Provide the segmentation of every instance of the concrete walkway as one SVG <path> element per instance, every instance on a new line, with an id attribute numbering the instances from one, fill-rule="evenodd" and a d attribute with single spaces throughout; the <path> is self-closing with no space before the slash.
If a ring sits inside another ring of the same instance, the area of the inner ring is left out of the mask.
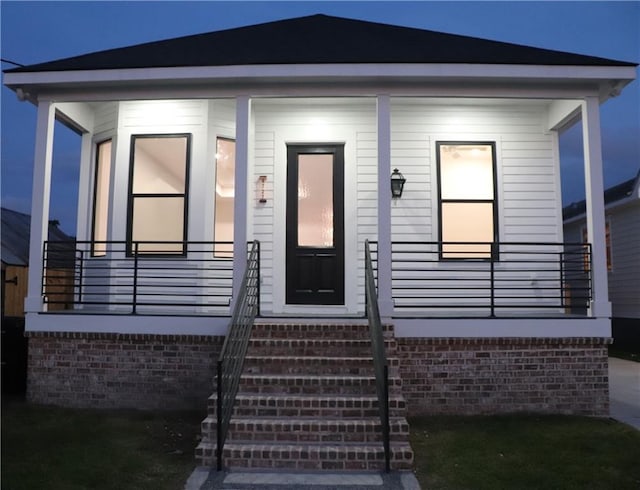
<path id="1" fill-rule="evenodd" d="M 289 473 L 277 471 L 215 472 L 209 468 L 198 467 L 191 475 L 185 486 L 185 490 L 295 490 L 344 490 L 348 489 L 361 490 L 422 490 L 414 474 L 408 471 L 392 472 L 388 474 L 372 472 L 340 472 L 336 473 L 322 472 L 301 472 Z"/>
<path id="2" fill-rule="evenodd" d="M 640 431 L 640 363 L 616 358 L 610 356 L 609 361 L 610 416 L 614 419 L 632 426 Z"/>

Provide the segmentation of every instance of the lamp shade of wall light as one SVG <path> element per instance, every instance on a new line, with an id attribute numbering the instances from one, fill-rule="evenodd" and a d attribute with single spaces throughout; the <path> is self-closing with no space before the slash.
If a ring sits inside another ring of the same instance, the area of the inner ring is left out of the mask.
<path id="1" fill-rule="evenodd" d="M 390 181 L 391 185 L 391 192 L 393 198 L 399 198 L 402 196 L 404 184 L 405 184 L 406 180 L 403 175 L 399 172 L 396 167 L 391 175 Z"/>

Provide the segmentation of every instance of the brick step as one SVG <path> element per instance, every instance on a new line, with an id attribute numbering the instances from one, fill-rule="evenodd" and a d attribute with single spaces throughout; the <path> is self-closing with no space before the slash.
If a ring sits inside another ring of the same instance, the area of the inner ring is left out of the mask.
<path id="1" fill-rule="evenodd" d="M 308 444 L 304 445 L 264 443 L 225 443 L 223 458 L 227 468 L 236 469 L 290 469 L 298 471 L 311 470 L 353 470 L 380 471 L 384 469 L 384 450 L 381 444 L 364 445 L 360 444 Z M 390 444 L 391 454 L 390 466 L 392 470 L 411 470 L 413 465 L 413 451 L 408 443 L 395 443 Z M 215 453 L 216 443 L 211 441 L 201 441 L 196 448 L 196 458 L 200 466 L 215 467 L 216 463 Z"/>
<path id="2" fill-rule="evenodd" d="M 254 338 L 252 337 L 249 342 L 247 355 L 280 356 L 320 356 L 343 357 L 371 357 L 372 353 L 371 342 L 367 339 L 306 339 Z M 395 353 L 395 340 L 387 339 L 385 343 L 388 352 L 391 347 Z"/>
<path id="3" fill-rule="evenodd" d="M 235 402 L 223 457 L 226 468 L 313 470 L 382 470 L 384 461 L 371 343 L 367 323 L 335 324 L 272 323 L 266 321 L 254 324 Z M 383 331 L 390 369 L 389 401 L 391 422 L 392 469 L 411 469 L 413 456 L 409 441 L 409 428 L 405 417 L 407 407 L 403 396 L 393 326 L 385 326 Z M 196 453 L 199 463 L 206 466 L 214 465 L 216 430 L 216 393 L 209 398 L 208 416 L 202 423 L 202 439 Z"/>
<path id="4" fill-rule="evenodd" d="M 364 443 L 381 442 L 381 420 L 377 417 L 356 418 L 278 417 L 233 417 L 229 425 L 228 441 L 285 442 L 305 443 L 330 442 L 360 442 Z M 393 442 L 407 442 L 409 435 L 409 425 L 404 417 L 390 417 L 390 437 Z M 217 436 L 216 431 L 216 419 L 210 415 L 201 423 L 203 440 L 215 441 Z"/>
<path id="5" fill-rule="evenodd" d="M 257 323 L 253 325 L 252 334 L 252 338 L 308 339 L 314 338 L 323 339 L 351 339 L 370 340 L 369 326 L 365 323 L 359 324 L 288 324 Z M 383 325 L 383 335 L 392 339 L 394 330 L 392 325 Z"/>
<path id="6" fill-rule="evenodd" d="M 313 356 L 258 356 L 250 355 L 245 358 L 244 372 L 248 374 L 331 374 L 373 375 L 374 371 L 373 361 L 371 357 L 335 357 Z M 388 359 L 391 374 L 396 373 L 399 362 L 398 358 Z"/>
<path id="7" fill-rule="evenodd" d="M 339 395 L 332 396 L 318 395 L 314 396 L 292 395 L 267 395 L 238 393 L 234 409 L 233 416 L 274 417 L 371 417 L 378 416 L 378 401 L 376 395 L 359 396 Z M 406 409 L 406 403 L 404 397 L 390 394 L 389 401 L 390 416 L 404 416 Z M 217 395 L 213 394 L 208 401 L 208 413 L 213 416 L 216 410 Z"/>
<path id="8" fill-rule="evenodd" d="M 296 394 L 300 395 L 331 394 L 376 394 L 376 381 L 374 376 L 335 375 L 259 374 L 242 374 L 240 381 L 239 391 L 243 393 L 278 394 Z M 401 378 L 389 378 L 389 390 L 401 388 Z"/>
<path id="9" fill-rule="evenodd" d="M 319 418 L 279 418 L 275 417 L 259 418 L 240 417 L 231 419 L 229 430 L 228 441 L 282 442 L 305 443 L 364 443 L 381 442 L 382 438 L 380 417 L 353 419 Z M 390 419 L 390 433 L 393 441 L 408 441 L 409 427 L 405 418 L 399 417 Z"/>
<path id="10" fill-rule="evenodd" d="M 223 453 L 226 466 L 231 469 L 240 468 L 269 468 L 305 470 L 384 470 L 384 450 L 381 444 L 305 444 L 238 442 L 226 442 Z M 391 467 L 396 470 L 405 469 L 411 469 L 413 461 L 413 453 L 408 443 L 391 443 Z"/>

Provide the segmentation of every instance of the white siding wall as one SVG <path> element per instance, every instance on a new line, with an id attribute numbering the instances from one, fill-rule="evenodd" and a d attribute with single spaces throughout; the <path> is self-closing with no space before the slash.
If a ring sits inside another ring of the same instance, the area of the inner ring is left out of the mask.
<path id="1" fill-rule="evenodd" d="M 207 155 L 205 161 L 204 179 L 209 190 L 202 201 L 197 204 L 203 209 L 205 217 L 204 221 L 205 235 L 205 240 L 215 240 L 214 232 L 215 176 L 215 167 L 216 141 L 218 137 L 235 140 L 236 136 L 235 113 L 235 101 L 232 99 L 216 99 L 208 102 L 208 108 Z"/>
<path id="2" fill-rule="evenodd" d="M 97 141 L 106 137 L 116 136 L 114 147 L 114 160 L 112 180 L 111 239 L 121 241 L 126 239 L 128 191 L 131 143 L 132 135 L 159 134 L 191 134 L 189 170 L 188 235 L 189 241 L 211 241 L 213 236 L 213 194 L 215 178 L 215 136 L 235 137 L 233 101 L 179 100 L 162 101 L 131 101 L 103 104 L 97 107 L 95 131 Z M 225 268 L 224 276 L 229 278 L 232 270 L 227 260 L 215 265 L 209 262 L 203 264 L 178 262 L 172 265 L 164 259 L 161 264 L 181 268 L 173 270 L 177 284 L 193 284 L 193 293 L 207 294 L 219 291 L 215 289 L 200 289 L 201 285 L 215 287 L 230 282 L 211 280 L 212 272 L 205 270 L 208 266 Z M 124 258 L 124 248 L 120 244 L 119 251 L 111 256 L 110 266 L 119 271 L 110 282 L 117 295 L 110 300 L 124 302 L 131 301 L 130 259 Z M 172 285 L 166 288 L 167 295 L 154 297 L 152 301 L 162 305 L 170 302 L 193 301 L 193 298 L 183 298 L 188 289 L 181 287 L 175 290 L 183 294 L 182 299 L 172 295 Z M 158 282 L 150 272 L 146 278 L 139 281 L 139 293 L 157 292 Z M 204 299 L 200 312 L 217 313 L 228 313 L 227 306 L 210 306 L 211 299 Z M 93 264 L 86 264 L 85 274 L 89 281 L 95 266 L 106 262 L 110 258 L 94 259 Z M 185 310 L 167 307 L 167 312 L 185 312 Z M 111 309 L 129 311 L 128 305 Z M 154 306 L 149 311 L 158 311 L 159 306 Z M 211 254 L 207 251 L 205 259 L 211 259 Z M 149 308 L 141 307 L 138 311 L 143 312 Z M 84 300 L 92 300 L 89 293 Z M 153 263 L 146 261 L 147 266 Z"/>
<path id="3" fill-rule="evenodd" d="M 89 158 L 81 163 L 82 167 L 80 172 L 78 202 L 78 226 L 76 232 L 78 241 L 91 240 L 94 186 L 95 174 L 95 144 L 110 138 L 115 138 L 116 134 L 118 105 L 115 101 L 106 103 L 97 104 L 93 107 L 94 119 L 94 126 L 91 132 L 92 147 L 89 153 Z"/>
<path id="4" fill-rule="evenodd" d="M 252 195 L 248 208 L 253 214 L 253 229 L 248 235 L 250 239 L 260 240 L 261 268 L 262 281 L 261 286 L 261 309 L 262 313 L 273 312 L 274 268 L 274 242 L 276 238 L 273 233 L 274 219 L 274 199 L 275 131 L 269 129 L 258 123 L 254 133 L 253 152 L 253 165 L 254 173 L 249 173 L 249 191 Z M 254 195 L 257 185 L 257 181 L 260 176 L 265 176 L 266 180 L 264 184 L 266 203 L 259 203 L 260 196 Z M 283 241 L 277 245 L 284 248 L 284 234 L 277 238 Z M 283 282 L 284 275 L 280 273 L 277 277 Z"/>
<path id="5" fill-rule="evenodd" d="M 543 130 L 547 118 L 545 107 L 539 104 L 514 105 L 493 103 L 456 105 L 454 101 L 437 101 L 426 99 L 392 99 L 391 169 L 397 166 L 408 180 L 403 198 L 392 202 L 392 240 L 438 241 L 437 204 L 437 177 L 435 167 L 435 140 L 477 141 L 496 141 L 500 241 L 562 242 L 562 234 L 559 201 L 559 169 L 555 135 Z M 263 308 L 264 313 L 296 313 L 300 308 L 283 308 L 284 302 L 286 188 L 286 143 L 345 142 L 345 224 L 347 313 L 358 313 L 364 310 L 363 284 L 364 276 L 362 259 L 365 239 L 377 240 L 377 148 L 375 118 L 375 101 L 371 99 L 326 99 L 321 101 L 306 99 L 253 100 L 255 135 L 253 153 L 253 172 L 250 176 L 250 191 L 256 193 L 259 175 L 265 175 L 267 203 L 259 204 L 257 194 L 250 196 L 254 236 L 262 244 Z M 530 296 L 540 291 L 527 291 Z"/>
<path id="6" fill-rule="evenodd" d="M 496 156 L 499 240 L 503 242 L 562 242 L 559 184 L 559 167 L 555 135 L 544 131 L 547 114 L 543 105 L 478 102 L 458 102 L 454 100 L 404 99 L 392 99 L 391 148 L 391 167 L 400 169 L 407 180 L 403 197 L 392 202 L 392 241 L 438 241 L 438 222 L 436 141 L 492 141 L 496 143 Z M 544 300 L 545 294 L 557 298 L 559 291 L 545 293 L 540 286 L 549 286 L 547 274 L 535 271 L 529 274 L 532 286 L 523 294 Z M 471 266 L 449 263 L 431 264 L 439 270 L 446 268 L 450 277 L 465 278 L 465 271 Z M 459 290 L 450 294 L 458 295 L 467 302 L 476 291 L 463 289 L 463 283 L 458 283 Z M 439 299 L 422 298 L 423 294 L 417 291 L 413 294 L 425 305 L 438 305 Z M 436 259 L 437 248 L 433 246 L 431 260 Z M 504 263 L 499 266 L 504 272 L 509 271 Z M 472 285 L 488 287 L 488 282 Z M 478 300 L 478 304 L 486 304 L 487 300 Z M 455 299 L 446 302 L 455 304 Z M 473 266 L 481 270 L 482 265 Z M 503 260 L 509 258 L 504 253 Z"/>
<path id="7" fill-rule="evenodd" d="M 98 138 L 101 133 L 114 132 L 117 126 L 118 114 L 118 102 L 106 102 L 98 105 L 95 110 L 95 120 L 94 133 Z"/>
<path id="8" fill-rule="evenodd" d="M 560 221 L 559 168 L 555 135 L 544 131 L 546 112 L 544 105 L 485 101 L 463 102 L 440 99 L 394 98 L 392 102 L 391 140 L 391 170 L 397 166 L 407 179 L 403 198 L 392 201 L 392 240 L 438 241 L 435 141 L 496 141 L 499 235 L 502 242 L 523 241 L 562 242 Z M 262 310 L 265 314 L 314 313 L 312 308 L 284 306 L 285 287 L 286 143 L 345 143 L 345 251 L 346 307 L 327 309 L 334 314 L 358 314 L 364 310 L 364 274 L 362 257 L 365 239 L 377 240 L 377 178 L 376 103 L 374 98 L 320 99 L 253 99 L 248 196 L 248 238 L 261 240 Z M 105 134 L 117 128 L 113 182 L 112 240 L 125 240 L 131 135 L 136 134 L 192 133 L 189 217 L 189 240 L 213 240 L 215 164 L 216 137 L 235 138 L 235 101 L 231 99 L 217 100 L 153 101 L 132 101 L 103 104 L 96 109 L 96 133 Z M 266 176 L 265 203 L 259 203 L 259 176 Z"/>
<path id="9" fill-rule="evenodd" d="M 346 307 L 323 308 L 336 314 L 354 314 L 363 310 L 363 292 L 362 244 L 366 238 L 376 239 L 376 118 L 375 99 L 319 99 L 253 100 L 255 130 L 253 175 L 250 179 L 250 192 L 254 192 L 259 175 L 266 175 L 267 203 L 260 204 L 256 195 L 253 200 L 254 237 L 261 241 L 263 278 L 262 289 L 262 308 L 264 313 L 312 313 L 314 308 L 296 307 L 284 307 L 286 186 L 286 143 L 345 143 L 345 295 Z"/>
<path id="10" fill-rule="evenodd" d="M 450 105 L 432 104 L 426 99 L 392 99 L 392 168 L 398 167 L 407 179 L 404 197 L 393 202 L 393 240 L 438 240 L 437 205 L 437 186 L 435 141 L 496 141 L 500 241 L 522 241 L 555 242 L 562 240 L 560 197 L 558 191 L 559 169 L 553 135 L 542 130 L 547 116 L 545 109 L 539 106 L 495 105 L 458 105 L 452 101 Z"/>
<path id="11" fill-rule="evenodd" d="M 372 241 L 377 241 L 377 223 L 378 215 L 377 210 L 378 202 L 377 198 L 378 194 L 377 131 L 361 131 L 357 133 L 357 167 L 358 171 L 357 180 L 357 208 L 356 212 L 357 228 L 357 261 L 358 265 L 357 274 L 357 312 L 364 312 L 365 308 L 364 286 L 365 282 L 364 249 L 364 242 L 368 239 Z"/>
<path id="12" fill-rule="evenodd" d="M 141 134 L 166 134 L 191 133 L 189 191 L 189 239 L 194 240 L 207 240 L 205 233 L 206 216 L 202 206 L 195 206 L 190 203 L 205 201 L 207 194 L 211 192 L 211 182 L 206 179 L 207 160 L 211 157 L 208 153 L 208 101 L 188 100 L 168 100 L 166 101 L 128 101 L 120 103 L 118 131 L 118 142 L 116 150 L 115 178 L 116 182 L 114 196 L 114 225 L 113 236 L 115 240 L 126 240 L 126 219 L 131 136 Z"/>

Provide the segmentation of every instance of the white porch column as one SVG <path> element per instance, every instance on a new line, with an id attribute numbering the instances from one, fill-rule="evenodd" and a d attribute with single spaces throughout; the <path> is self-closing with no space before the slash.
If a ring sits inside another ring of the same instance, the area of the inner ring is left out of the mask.
<path id="1" fill-rule="evenodd" d="M 232 309 L 239 294 L 242 280 L 246 268 L 247 248 L 248 175 L 249 153 L 250 116 L 250 96 L 238 96 L 236 100 L 236 147 L 234 201 L 234 233 L 233 256 L 233 266 Z"/>
<path id="2" fill-rule="evenodd" d="M 81 145 L 79 180 L 78 209 L 76 227 L 76 235 L 79 240 L 89 240 L 94 238 L 91 236 L 92 230 L 92 215 L 93 209 L 91 197 L 94 191 L 93 186 L 91 156 L 92 152 L 93 134 L 87 132 L 82 134 Z"/>
<path id="3" fill-rule="evenodd" d="M 378 159 L 378 246 L 377 275 L 378 299 L 381 318 L 386 321 L 392 317 L 393 309 L 391 270 L 391 198 L 390 179 L 391 157 L 390 144 L 391 140 L 390 95 L 377 95 L 377 137 Z"/>
<path id="4" fill-rule="evenodd" d="M 52 101 L 39 101 L 38 105 L 37 114 L 32 195 L 32 204 L 30 228 L 29 268 L 28 279 L 28 293 L 25 299 L 25 313 L 42 312 L 43 304 L 41 286 L 42 282 L 43 250 L 44 241 L 48 239 L 48 230 L 51 178 L 53 141 L 55 116 L 55 107 Z"/>
<path id="5" fill-rule="evenodd" d="M 593 298 L 590 305 L 590 316 L 597 317 L 611 317 L 611 304 L 608 298 L 608 285 L 605 232 L 604 191 L 599 109 L 599 97 L 591 96 L 585 98 L 582 104 L 583 138 L 584 152 L 587 230 L 589 239 L 592 244 L 592 292 Z"/>

